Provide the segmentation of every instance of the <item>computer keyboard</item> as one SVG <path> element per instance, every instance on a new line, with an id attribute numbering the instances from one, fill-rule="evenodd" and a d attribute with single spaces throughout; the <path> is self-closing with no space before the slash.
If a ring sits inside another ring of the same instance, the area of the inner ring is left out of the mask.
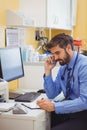
<path id="1" fill-rule="evenodd" d="M 35 100 L 35 99 L 41 95 L 41 93 L 35 92 L 29 92 L 24 94 L 23 94 L 20 96 L 16 98 L 15 97 L 15 101 L 20 102 L 31 102 Z"/>

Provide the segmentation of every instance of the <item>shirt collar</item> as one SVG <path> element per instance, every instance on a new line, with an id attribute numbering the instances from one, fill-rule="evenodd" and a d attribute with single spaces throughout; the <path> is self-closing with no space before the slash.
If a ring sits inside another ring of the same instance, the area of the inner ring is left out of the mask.
<path id="1" fill-rule="evenodd" d="M 68 68 L 74 69 L 73 68 L 77 54 L 77 50 L 76 52 L 75 50 L 72 58 L 68 65 Z"/>

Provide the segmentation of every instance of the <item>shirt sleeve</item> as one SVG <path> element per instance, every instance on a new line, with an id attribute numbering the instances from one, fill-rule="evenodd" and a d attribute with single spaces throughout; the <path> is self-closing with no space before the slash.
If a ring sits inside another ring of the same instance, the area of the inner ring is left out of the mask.
<path id="1" fill-rule="evenodd" d="M 61 91 L 60 82 L 60 71 L 59 71 L 56 77 L 56 79 L 57 80 L 53 81 L 52 75 L 46 76 L 45 75 L 43 76 L 44 80 L 44 88 L 46 92 L 46 94 L 48 97 L 48 98 L 52 99 L 56 97 Z"/>

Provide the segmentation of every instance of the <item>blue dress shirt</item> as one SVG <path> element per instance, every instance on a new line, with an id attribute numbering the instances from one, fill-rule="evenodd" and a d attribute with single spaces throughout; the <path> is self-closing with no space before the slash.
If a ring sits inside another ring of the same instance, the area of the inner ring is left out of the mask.
<path id="1" fill-rule="evenodd" d="M 77 52 L 75 51 L 73 56 L 69 64 L 68 65 L 71 69 L 72 67 L 71 75 L 73 75 L 73 79 L 72 77 L 70 82 L 71 86 L 71 91 L 69 95 L 70 100 L 66 100 L 59 102 L 54 102 L 55 108 L 55 112 L 59 114 L 70 113 L 78 112 L 84 110 L 86 110 L 87 108 L 87 56 L 81 55 L 83 54 L 78 54 L 78 59 L 77 57 L 76 65 L 75 62 L 77 54 Z M 52 79 L 52 75 L 46 76 L 44 76 L 44 86 L 46 93 L 48 97 L 48 98 L 52 99 L 56 97 L 62 90 L 64 94 L 66 97 L 66 92 L 67 76 L 67 70 L 65 70 L 66 66 L 66 65 L 59 67 L 58 73 L 55 80 Z M 73 71 L 73 69 L 74 63 L 75 65 L 75 67 Z"/>

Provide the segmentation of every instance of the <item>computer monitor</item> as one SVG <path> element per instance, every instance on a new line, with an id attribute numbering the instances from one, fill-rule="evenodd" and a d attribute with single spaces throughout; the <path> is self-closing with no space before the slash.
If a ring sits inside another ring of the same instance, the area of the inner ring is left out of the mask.
<path id="1" fill-rule="evenodd" d="M 11 81 L 19 78 L 24 76 L 23 62 L 22 61 L 21 48 L 17 47 L 13 47 L 9 48 L 0 48 L 0 78 L 1 78 L 7 81 Z"/>

